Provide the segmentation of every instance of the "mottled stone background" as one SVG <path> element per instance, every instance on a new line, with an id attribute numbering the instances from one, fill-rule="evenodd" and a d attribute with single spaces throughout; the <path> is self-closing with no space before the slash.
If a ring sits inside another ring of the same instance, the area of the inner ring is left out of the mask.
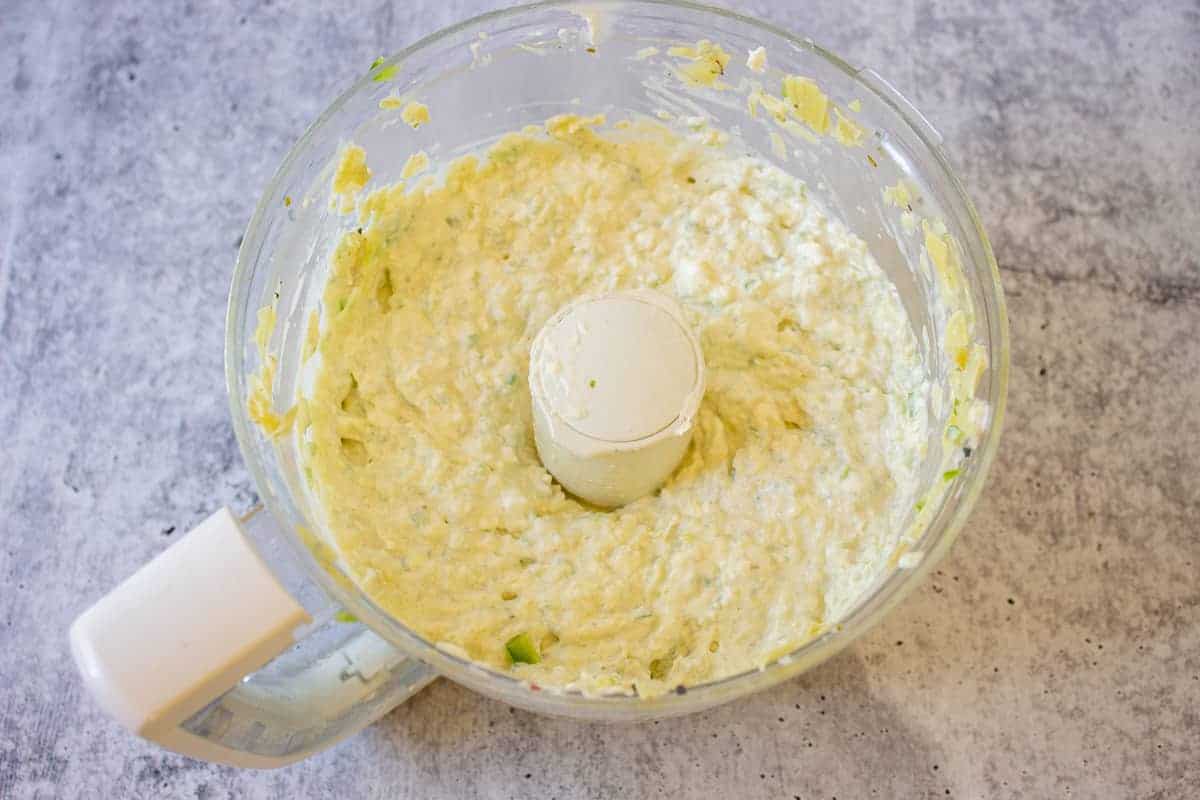
<path id="1" fill-rule="evenodd" d="M 1200 779 L 1200 202 L 1200 8 L 1194 0 L 1011 3 L 982 0 L 745 4 L 742 9 L 798 31 L 891 78 L 939 126 L 991 233 L 1008 294 L 1014 339 L 1010 416 L 991 482 L 963 537 L 937 574 L 872 634 L 821 668 L 745 702 L 657 725 L 607 727 L 530 716 L 442 681 L 338 749 L 282 771 L 257 773 L 205 765 L 160 751 L 124 733 L 82 694 L 65 646 L 66 627 L 77 613 L 221 503 L 244 510 L 255 498 L 228 421 L 221 366 L 223 313 L 236 248 L 259 189 L 305 125 L 375 57 L 498 3 L 460 0 L 324 3 L 43 2 L 0 0 L 0 726 L 0 798 L 587 797 L 1196 797 Z"/>

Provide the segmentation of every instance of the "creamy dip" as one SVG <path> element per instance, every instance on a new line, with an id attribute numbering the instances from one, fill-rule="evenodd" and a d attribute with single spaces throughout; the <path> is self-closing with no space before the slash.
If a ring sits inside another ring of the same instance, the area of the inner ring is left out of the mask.
<path id="1" fill-rule="evenodd" d="M 740 156 L 649 122 L 605 128 L 603 118 L 559 117 L 539 131 L 508 135 L 481 156 L 455 160 L 441 179 L 385 187 L 358 201 L 366 225 L 340 240 L 324 295 L 314 383 L 296 418 L 312 486 L 342 557 L 364 589 L 380 606 L 433 643 L 547 688 L 652 695 L 760 667 L 834 626 L 885 568 L 914 505 L 918 471 L 929 435 L 924 412 L 930 394 L 915 339 L 895 289 L 859 239 L 823 209 L 802 181 L 757 158 Z M 703 347 L 708 382 L 691 447 L 663 488 L 614 511 L 592 508 L 566 494 L 537 460 L 528 390 L 529 347 L 553 312 L 582 295 L 651 287 L 676 298 Z M 355 185 L 368 174 L 361 149 L 348 148 L 342 176 Z"/>

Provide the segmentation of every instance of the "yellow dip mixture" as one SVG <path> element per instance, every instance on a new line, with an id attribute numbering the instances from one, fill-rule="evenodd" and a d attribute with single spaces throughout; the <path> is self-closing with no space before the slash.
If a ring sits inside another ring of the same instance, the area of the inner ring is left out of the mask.
<path id="1" fill-rule="evenodd" d="M 911 509 L 928 432 L 924 409 L 930 392 L 912 330 L 894 288 L 861 241 L 808 196 L 803 182 L 756 158 L 740 156 L 647 122 L 605 130 L 603 118 L 559 117 L 539 131 L 506 136 L 481 157 L 451 163 L 443 179 L 382 188 L 359 202 L 366 227 L 343 236 L 324 293 L 315 382 L 296 419 L 313 488 L 344 560 L 373 600 L 429 641 L 547 688 L 653 695 L 762 666 L 834 625 L 885 567 Z M 549 316 L 581 295 L 650 286 L 677 298 L 702 343 L 708 383 L 691 448 L 662 490 L 611 512 L 587 507 L 564 493 L 539 462 L 533 438 L 527 376 L 530 343 Z M 344 178 L 354 184 L 369 174 L 360 149 L 350 148 Z"/>

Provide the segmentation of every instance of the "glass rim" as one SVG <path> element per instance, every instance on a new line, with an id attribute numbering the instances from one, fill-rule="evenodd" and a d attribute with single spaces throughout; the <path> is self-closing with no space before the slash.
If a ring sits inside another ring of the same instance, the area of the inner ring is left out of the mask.
<path id="1" fill-rule="evenodd" d="M 351 591 L 317 562 L 312 552 L 287 525 L 285 537 L 309 574 L 335 599 L 411 657 L 429 664 L 442 675 L 467 687 L 542 712 L 581 716 L 578 712 L 592 710 L 596 718 L 623 709 L 659 717 L 699 710 L 775 685 L 828 660 L 874 627 L 921 582 L 957 539 L 981 493 L 997 451 L 1007 403 L 1010 343 L 1007 310 L 997 262 L 982 222 L 959 177 L 919 111 L 896 89 L 893 96 L 861 78 L 862 71 L 809 39 L 748 15 L 687 0 L 545 0 L 484 13 L 431 33 L 383 60 L 380 65 L 398 64 L 457 35 L 498 22 L 553 9 L 589 12 L 598 8 L 629 9 L 660 7 L 716 17 L 758 29 L 818 56 L 850 78 L 862 90 L 881 100 L 924 148 L 955 203 L 964 211 L 988 271 L 982 308 L 989 348 L 990 421 L 963 473 L 963 490 L 954 503 L 944 503 L 919 535 L 920 542 L 938 532 L 915 569 L 896 569 L 856 602 L 837 625 L 765 665 L 650 698 L 629 694 L 585 694 L 574 691 L 544 691 L 524 680 L 438 647 L 377 606 L 355 583 Z M 237 256 L 226 315 L 225 354 L 226 388 L 237 442 L 263 503 L 278 523 L 287 519 L 268 490 L 268 471 L 247 413 L 241 356 L 246 344 L 241 335 L 251 308 L 250 286 L 258 255 L 250 252 L 274 209 L 272 199 L 316 134 L 358 93 L 373 86 L 372 70 L 356 79 L 309 125 L 285 156 L 257 202 Z"/>

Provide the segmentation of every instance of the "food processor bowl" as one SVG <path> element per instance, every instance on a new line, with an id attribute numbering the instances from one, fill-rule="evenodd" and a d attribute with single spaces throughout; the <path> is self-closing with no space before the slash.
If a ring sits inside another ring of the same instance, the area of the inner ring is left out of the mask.
<path id="1" fill-rule="evenodd" d="M 229 303 L 226 343 L 227 385 L 236 436 L 265 508 L 241 523 L 259 554 L 312 617 L 305 639 L 181 720 L 179 729 L 218 748 L 201 757 L 262 766 L 285 763 L 326 745 L 372 721 L 438 675 L 501 701 L 536 712 L 608 721 L 646 720 L 703 710 L 787 680 L 833 656 L 874 626 L 933 568 L 962 530 L 995 456 L 1005 403 L 1009 358 L 1008 328 L 997 266 L 979 218 L 947 159 L 939 134 L 904 97 L 873 71 L 852 66 L 804 37 L 737 13 L 674 0 L 630 0 L 619 2 L 548 2 L 486 14 L 445 30 L 376 63 L 329 107 L 291 149 L 259 201 L 239 252 Z M 979 373 L 960 400 L 972 408 L 969 448 L 947 444 L 948 401 L 925 408 L 932 436 L 921 472 L 923 500 L 904 522 L 897 549 L 870 589 L 819 636 L 760 668 L 649 698 L 625 692 L 601 696 L 546 690 L 430 642 L 376 605 L 343 566 L 305 478 L 297 436 L 268 436 L 247 411 L 248 396 L 263 377 L 264 357 L 273 362 L 267 388 L 278 413 L 290 407 L 311 376 L 302 356 L 310 316 L 319 309 L 332 251 L 342 234 L 361 223 L 331 206 L 330 183 L 343 146 L 351 142 L 366 148 L 372 172 L 368 190 L 397 181 L 408 156 L 422 150 L 440 167 L 465 153 L 478 153 L 504 134 L 561 114 L 606 114 L 609 123 L 643 116 L 681 127 L 703 125 L 729 133 L 734 144 L 802 179 L 828 209 L 858 235 L 895 285 L 917 337 L 929 377 L 949 399 L 956 361 L 946 342 L 953 312 L 965 309 L 967 345 L 979 354 Z M 783 124 L 767 107 L 748 113 L 748 98 L 756 92 L 777 95 L 785 74 L 810 78 L 852 127 L 822 135 L 794 122 Z M 712 41 L 732 56 L 712 86 L 687 80 L 685 46 Z M 406 123 L 400 109 L 411 99 L 429 106 L 431 121 L 416 128 Z M 746 54 L 762 46 L 767 55 L 765 72 L 750 68 Z M 260 308 L 274 307 L 275 325 L 260 328 Z"/>

